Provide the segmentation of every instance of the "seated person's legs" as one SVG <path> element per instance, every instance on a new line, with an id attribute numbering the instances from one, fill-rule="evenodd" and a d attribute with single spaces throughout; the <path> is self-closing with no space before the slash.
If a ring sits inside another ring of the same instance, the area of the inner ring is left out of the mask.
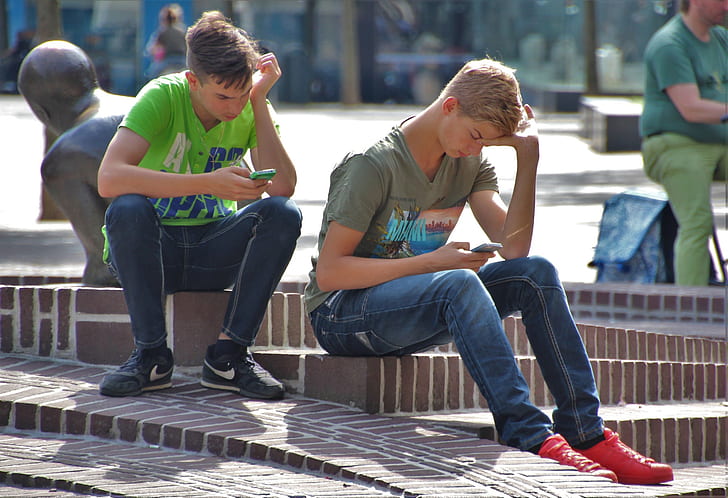
<path id="1" fill-rule="evenodd" d="M 163 295 L 184 290 L 219 290 L 233 286 L 219 342 L 208 347 L 202 383 L 210 387 L 236 391 L 248 396 L 266 398 L 280 398 L 283 394 L 283 386 L 254 361 L 246 347 L 253 344 L 269 300 L 289 261 L 300 233 L 301 219 L 300 211 L 290 199 L 278 197 L 261 200 L 220 221 L 200 226 L 166 226 L 161 228 L 151 203 L 143 195 L 120 196 L 109 209 L 107 223 L 113 263 L 125 292 L 137 346 L 141 352 L 131 355 L 143 359 L 148 352 L 158 355 L 160 348 L 171 353 L 167 348 Z M 152 388 L 161 388 L 151 382 L 149 377 L 153 364 L 141 374 L 134 374 L 140 386 L 129 387 L 126 379 L 120 379 L 121 371 L 110 375 L 102 384 L 102 393 L 113 395 L 133 395 Z M 147 340 L 144 331 L 159 330 L 153 341 Z M 164 387 L 171 386 L 171 367 Z M 123 380 L 124 387 L 109 387 Z M 148 251 L 139 251 L 140 247 L 149 247 Z"/>
<path id="2" fill-rule="evenodd" d="M 541 257 L 527 257 L 486 264 L 478 273 L 493 299 L 502 318 L 520 310 L 528 338 L 550 391 L 554 398 L 557 406 L 553 413 L 555 429 L 572 444 L 588 441 L 603 434 L 603 421 L 598 415 L 599 401 L 596 387 L 588 357 L 569 308 L 566 296 L 556 270 L 551 263 Z"/>
<path id="3" fill-rule="evenodd" d="M 208 347 L 202 374 L 202 386 L 233 391 L 246 396 L 268 399 L 278 399 L 284 395 L 283 385 L 256 363 L 248 350 L 254 343 L 269 301 L 292 256 L 301 227 L 301 215 L 293 200 L 281 197 L 271 197 L 254 203 L 212 226 L 203 227 L 198 244 L 191 244 L 184 273 L 186 282 L 198 289 L 232 287 L 227 309 L 218 341 Z"/>
<path id="4" fill-rule="evenodd" d="M 127 362 L 117 371 L 105 377 L 100 386 L 100 392 L 105 395 L 116 396 L 138 395 L 143 391 L 155 390 L 171 387 L 171 378 L 174 364 L 171 350 L 167 347 L 164 308 L 161 232 L 157 215 L 152 205 L 145 196 L 130 194 L 117 197 L 107 210 L 106 227 L 110 249 L 110 263 L 122 286 L 130 316 L 135 348 Z"/>
<path id="5" fill-rule="evenodd" d="M 620 441 L 617 434 L 603 427 L 602 419 L 598 415 L 599 399 L 591 367 L 582 340 L 569 309 L 565 293 L 556 271 L 551 263 L 541 257 L 528 257 L 492 263 L 484 266 L 479 272 L 502 317 L 521 310 L 527 335 L 544 377 L 557 405 L 553 413 L 555 429 L 580 454 L 613 472 L 620 483 L 652 484 L 673 480 L 672 468 L 639 454 Z M 600 469 L 590 468 L 587 463 L 574 460 L 558 437 L 550 437 L 540 447 L 532 448 L 541 455 L 592 473 L 599 473 Z"/>
<path id="6" fill-rule="evenodd" d="M 704 286 L 709 284 L 710 263 L 709 242 L 713 227 L 712 206 L 710 196 L 711 185 L 720 161 L 721 148 L 708 144 L 701 144 L 681 135 L 671 134 L 662 134 L 648 139 L 643 146 L 643 153 L 646 173 L 653 180 L 661 184 L 667 193 L 671 206 L 678 223 L 678 233 L 675 245 L 674 261 L 676 284 L 681 285 Z"/>
<path id="7" fill-rule="evenodd" d="M 474 272 L 467 270 L 452 270 L 399 278 L 367 289 L 338 291 L 312 313 L 312 324 L 322 347 L 332 354 L 347 355 L 401 355 L 423 350 L 454 340 L 466 367 L 486 399 L 495 419 L 500 436 L 508 444 L 525 450 L 537 445 L 550 435 L 551 420 L 529 402 L 529 389 L 515 362 L 512 350 L 502 327 L 502 322 L 487 291 Z"/>

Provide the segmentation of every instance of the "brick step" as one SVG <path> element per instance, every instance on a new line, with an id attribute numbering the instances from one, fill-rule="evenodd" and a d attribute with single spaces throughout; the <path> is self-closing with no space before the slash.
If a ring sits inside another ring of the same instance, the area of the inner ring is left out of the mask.
<path id="1" fill-rule="evenodd" d="M 725 288 L 719 286 L 705 287 L 689 287 L 664 284 L 597 283 L 565 283 L 564 286 L 569 304 L 573 314 L 579 320 L 593 322 L 596 318 L 603 323 L 615 321 L 661 320 L 684 324 L 688 327 L 692 324 L 725 324 L 726 318 Z"/>
<path id="2" fill-rule="evenodd" d="M 728 406 L 722 401 L 672 404 L 601 406 L 600 413 L 606 426 L 620 434 L 620 439 L 641 453 L 670 464 L 689 464 L 699 462 L 726 461 L 728 438 Z M 436 414 L 402 415 L 402 419 L 441 424 L 445 426 L 459 429 L 485 439 L 497 440 L 497 433 L 492 415 L 487 411 L 467 411 Z M 546 410 L 550 414 L 551 408 Z"/>
<path id="3" fill-rule="evenodd" d="M 403 496 L 373 484 L 334 478 L 320 473 L 297 471 L 280 466 L 272 467 L 263 463 L 237 459 L 221 466 L 218 456 L 200 456 L 191 460 L 188 454 L 155 447 L 85 438 L 54 436 L 36 433 L 0 433 L 0 447 L 3 451 L 3 458 L 0 462 L 0 496 L 58 498 L 92 494 L 121 497 L 146 495 L 155 497 L 204 496 L 217 497 L 222 495 L 237 496 L 242 491 L 268 496 L 325 496 L 350 497 Z M 650 486 L 646 493 L 638 496 L 725 496 L 724 462 L 697 466 L 674 466 L 675 480 L 663 490 Z M 618 488 L 614 494 L 620 496 L 635 496 L 633 492 L 624 494 Z M 149 462 L 165 462 L 160 465 Z M 451 496 L 448 492 L 439 496 Z"/>
<path id="4" fill-rule="evenodd" d="M 320 351 L 283 349 L 256 351 L 258 361 L 292 390 L 308 397 L 350 405 L 370 413 L 400 414 L 425 413 L 488 407 L 457 353 L 429 352 L 397 357 L 353 357 L 333 356 Z M 658 403 L 692 401 L 713 401 L 726 399 L 726 364 L 674 362 L 613 360 L 598 359 L 591 361 L 603 405 L 614 405 L 628 403 Z M 550 406 L 554 404 L 534 356 L 516 356 L 517 361 L 531 390 L 531 401 L 538 406 Z"/>
<path id="5" fill-rule="evenodd" d="M 82 361 L 91 364 L 116 365 L 124 362 L 133 346 L 130 323 L 122 291 L 115 288 L 92 288 L 69 284 L 55 284 L 44 286 L 0 286 L 0 351 L 7 353 L 22 353 L 54 358 Z M 590 358 L 653 361 L 672 361 L 726 364 L 728 356 L 724 340 L 645 331 L 624 327 L 578 324 Z M 166 310 L 170 346 L 175 350 L 175 362 L 181 366 L 199 366 L 206 346 L 216 340 L 227 303 L 228 291 L 182 292 L 167 297 Z M 270 302 L 267 313 L 256 340 L 256 347 L 275 349 L 289 348 L 296 349 L 305 348 L 316 349 L 317 343 L 305 313 L 301 294 L 276 292 Z M 503 321 L 517 355 L 531 355 L 520 319 L 511 317 Z M 439 349 L 447 352 L 454 351 L 453 346 Z"/>
<path id="6" fill-rule="evenodd" d="M 126 468 L 115 459 L 123 457 L 136 462 L 132 469 L 159 469 L 161 475 L 170 476 L 165 486 L 179 485 L 178 477 L 190 470 L 183 483 L 198 482 L 195 472 L 208 469 L 220 476 L 219 482 L 226 481 L 229 472 L 237 472 L 241 461 L 266 466 L 265 473 L 277 468 L 343 481 L 372 485 L 400 496 L 447 496 L 458 495 L 563 497 L 574 496 L 687 496 L 725 492 L 724 466 L 711 463 L 678 465 L 674 482 L 659 486 L 635 486 L 619 485 L 489 441 L 471 437 L 463 431 L 437 423 L 367 414 L 345 406 L 295 396 L 279 401 L 254 401 L 225 392 L 201 388 L 196 378 L 178 372 L 174 388 L 133 398 L 110 398 L 97 395 L 96 384 L 109 369 L 72 362 L 42 359 L 29 356 L 7 355 L 0 359 L 0 426 L 4 427 L 0 442 L 3 455 L 15 455 L 2 445 L 19 432 L 44 442 L 32 445 L 37 456 L 52 455 L 41 462 L 13 468 L 22 475 L 28 469 L 46 468 L 49 460 L 63 464 L 66 456 L 81 467 L 77 475 L 92 480 L 123 473 Z M 133 488 L 148 482 L 138 475 L 125 483 Z M 23 441 L 10 441 L 16 455 Z M 268 482 L 286 478 L 281 471 Z M 159 451 L 156 456 L 146 454 L 147 450 Z"/>

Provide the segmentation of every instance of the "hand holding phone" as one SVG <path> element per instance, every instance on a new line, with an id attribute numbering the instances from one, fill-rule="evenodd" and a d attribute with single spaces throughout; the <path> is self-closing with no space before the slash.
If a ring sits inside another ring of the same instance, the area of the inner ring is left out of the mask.
<path id="1" fill-rule="evenodd" d="M 270 180 L 276 173 L 276 169 L 264 169 L 266 170 L 252 171 L 250 174 L 250 179 L 261 179 Z"/>
<path id="2" fill-rule="evenodd" d="M 488 242 L 490 243 L 485 243 L 471 249 L 472 252 L 494 252 L 502 248 L 502 244 L 495 242 Z"/>

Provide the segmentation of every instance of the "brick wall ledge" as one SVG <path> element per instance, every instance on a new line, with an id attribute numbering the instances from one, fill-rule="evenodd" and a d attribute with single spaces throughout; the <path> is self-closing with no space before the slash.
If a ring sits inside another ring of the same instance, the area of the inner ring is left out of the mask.
<path id="1" fill-rule="evenodd" d="M 82 361 L 88 363 L 115 365 L 124 361 L 133 345 L 128 313 L 121 289 L 86 287 L 76 283 L 37 285 L 0 285 L 0 351 L 24 353 Z M 712 320 L 714 324 L 723 319 L 724 290 L 716 288 L 689 289 L 672 286 L 620 286 L 596 284 L 568 284 L 567 294 L 591 358 L 614 358 L 657 361 L 668 360 L 706 361 L 725 361 L 725 352 L 719 355 L 721 341 L 671 335 L 614 324 L 614 320 L 627 317 L 670 316 L 672 320 L 697 323 Z M 166 310 L 169 339 L 179 365 L 198 365 L 207 345 L 216 340 L 227 303 L 227 291 L 181 292 L 167 297 Z M 276 291 L 271 300 L 256 341 L 256 348 L 280 349 L 317 348 L 317 343 L 304 309 L 302 294 Z M 507 318 L 505 324 L 517 354 L 531 354 L 519 319 Z M 446 347 L 443 352 L 453 351 Z"/>

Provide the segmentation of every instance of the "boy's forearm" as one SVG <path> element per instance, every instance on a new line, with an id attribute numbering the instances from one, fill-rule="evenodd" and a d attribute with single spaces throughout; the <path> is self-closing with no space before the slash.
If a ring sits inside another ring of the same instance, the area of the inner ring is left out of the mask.
<path id="1" fill-rule="evenodd" d="M 334 262 L 327 263 L 325 260 L 323 266 L 319 260 L 316 268 L 317 282 L 320 289 L 324 291 L 367 288 L 406 276 L 427 273 L 433 271 L 422 256 L 394 259 L 366 258 L 354 256 L 346 256 L 339 258 Z"/>
<path id="2" fill-rule="evenodd" d="M 251 102 L 255 117 L 257 141 L 256 154 L 257 158 L 254 162 L 255 169 L 265 169 L 272 168 L 278 170 L 272 181 L 272 185 L 268 190 L 269 195 L 277 195 L 289 197 L 293 195 L 297 181 L 297 176 L 295 168 L 274 126 L 267 102 Z"/>
<path id="3" fill-rule="evenodd" d="M 113 168 L 101 171 L 99 175 L 99 192 L 102 197 L 110 198 L 133 193 L 144 195 L 148 197 L 175 197 L 205 193 L 205 181 L 204 174 L 192 175 L 182 175 L 155 171 L 133 165 L 120 165 Z"/>
<path id="4" fill-rule="evenodd" d="M 536 178 L 536 168 L 537 160 L 532 155 L 527 158 L 519 158 L 518 166 L 512 194 L 504 226 L 502 242 L 506 249 L 500 252 L 504 258 L 526 257 L 529 253 L 532 241 L 535 212 Z"/>

